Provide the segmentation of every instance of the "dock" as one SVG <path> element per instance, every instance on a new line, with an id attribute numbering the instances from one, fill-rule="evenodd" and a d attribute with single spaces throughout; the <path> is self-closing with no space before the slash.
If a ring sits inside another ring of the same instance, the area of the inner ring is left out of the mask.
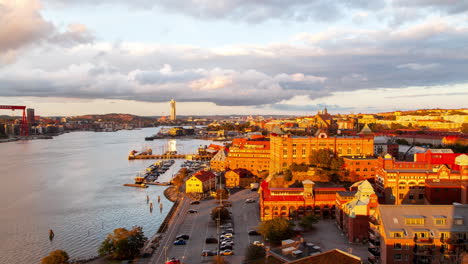
<path id="1" fill-rule="evenodd" d="M 142 159 L 177 159 L 198 160 L 210 160 L 212 157 L 212 155 L 208 155 L 188 154 L 168 154 L 150 155 L 146 155 L 140 154 L 142 155 L 129 155 L 128 158 L 129 160 Z"/>
<path id="2" fill-rule="evenodd" d="M 123 186 L 135 187 L 140 188 L 148 188 L 149 186 L 145 184 L 123 184 Z"/>
<path id="3" fill-rule="evenodd" d="M 171 184 L 168 182 L 145 182 L 145 184 L 150 185 L 155 185 L 164 186 L 168 186 Z"/>

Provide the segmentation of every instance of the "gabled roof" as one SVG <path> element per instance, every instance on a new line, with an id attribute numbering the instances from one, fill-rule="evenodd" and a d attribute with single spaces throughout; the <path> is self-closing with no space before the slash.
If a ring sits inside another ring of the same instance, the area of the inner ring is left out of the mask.
<path id="1" fill-rule="evenodd" d="M 368 127 L 367 123 L 366 123 L 362 130 L 357 134 L 371 134 L 374 132 Z"/>
<path id="2" fill-rule="evenodd" d="M 198 178 L 201 182 L 203 182 L 207 181 L 216 177 L 215 174 L 210 171 L 201 170 L 191 176 Z"/>
<path id="3" fill-rule="evenodd" d="M 334 249 L 319 254 L 307 257 L 295 261 L 285 262 L 288 264 L 345 264 L 343 263 L 350 264 L 363 264 L 362 260 L 358 257 L 340 250 L 338 249 Z"/>
<path id="4" fill-rule="evenodd" d="M 217 154 L 215 154 L 211 160 L 212 161 L 225 161 L 227 157 L 227 152 L 223 149 L 219 151 L 218 150 Z"/>
<path id="5" fill-rule="evenodd" d="M 252 172 L 244 168 L 238 168 L 231 171 L 235 173 L 241 178 L 250 178 L 255 177 L 252 173 Z"/>

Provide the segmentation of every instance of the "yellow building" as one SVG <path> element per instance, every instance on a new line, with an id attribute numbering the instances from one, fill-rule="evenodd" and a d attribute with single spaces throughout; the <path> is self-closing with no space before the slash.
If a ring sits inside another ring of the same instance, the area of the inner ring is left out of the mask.
<path id="1" fill-rule="evenodd" d="M 225 175 L 226 183 L 226 187 L 230 188 L 235 187 L 241 187 L 245 188 L 250 187 L 250 184 L 256 182 L 257 178 L 256 176 L 252 174 L 249 170 L 241 168 L 236 169 L 232 170 L 226 172 Z"/>
<path id="2" fill-rule="evenodd" d="M 339 156 L 350 155 L 363 155 L 370 156 L 374 154 L 374 140 L 372 136 L 348 137 L 330 137 L 325 133 L 320 133 L 315 137 L 304 137 L 285 135 L 271 136 L 270 141 L 270 173 L 275 173 L 280 172 L 294 163 L 299 164 L 303 163 L 308 164 L 311 153 L 321 149 L 330 149 Z"/>
<path id="3" fill-rule="evenodd" d="M 270 164 L 270 142 L 266 140 L 261 138 L 258 140 L 250 140 L 243 138 L 237 138 L 233 140 L 232 145 L 229 150 L 227 158 L 227 163 L 229 168 L 232 169 L 242 168 L 247 169 L 253 173 L 253 174 L 258 176 L 260 171 L 268 171 Z"/>
<path id="4" fill-rule="evenodd" d="M 189 178 L 187 179 L 186 184 L 186 193 L 204 193 L 215 187 L 215 174 L 209 171 L 203 171 L 203 170 L 194 174 Z"/>

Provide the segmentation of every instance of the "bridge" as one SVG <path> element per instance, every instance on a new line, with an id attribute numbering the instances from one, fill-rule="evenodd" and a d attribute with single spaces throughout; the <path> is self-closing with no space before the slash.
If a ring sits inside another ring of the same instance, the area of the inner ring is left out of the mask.
<path id="1" fill-rule="evenodd" d="M 6 105 L 0 105 L 0 110 L 13 110 L 11 111 L 18 110 L 23 110 L 22 121 L 21 120 L 20 131 L 20 136 L 28 136 L 29 134 L 29 128 L 27 119 L 26 114 L 26 106 L 22 106 Z"/>

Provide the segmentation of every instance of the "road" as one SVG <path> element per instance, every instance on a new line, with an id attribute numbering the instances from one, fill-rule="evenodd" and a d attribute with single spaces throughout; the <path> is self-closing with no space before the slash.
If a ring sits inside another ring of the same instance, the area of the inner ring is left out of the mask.
<path id="1" fill-rule="evenodd" d="M 181 210 L 173 229 L 170 228 L 164 237 L 162 250 L 157 250 L 150 263 L 157 264 L 164 264 L 165 258 L 176 257 L 186 264 L 205 263 L 210 263 L 213 257 L 202 257 L 201 253 L 203 249 L 216 250 L 217 244 L 206 244 L 204 240 L 208 237 L 217 237 L 217 230 L 215 222 L 210 217 L 211 210 L 218 205 L 217 200 L 206 200 L 197 205 L 190 205 L 185 201 L 184 206 Z M 252 237 L 247 234 L 249 230 L 258 226 L 259 222 L 259 217 L 258 194 L 249 190 L 242 190 L 231 195 L 228 200 L 232 202 L 232 207 L 230 209 L 232 213 L 235 236 L 234 240 L 235 244 L 233 248 L 234 256 L 226 256 L 227 260 L 232 263 L 241 263 L 244 258 L 246 247 L 255 240 L 260 240 L 260 237 Z M 190 237 L 186 245 L 173 245 L 176 236 L 181 234 L 188 234 Z M 245 203 L 246 198 L 251 198 L 257 200 L 257 203 Z M 195 209 L 199 213 L 188 213 L 188 209 Z"/>

